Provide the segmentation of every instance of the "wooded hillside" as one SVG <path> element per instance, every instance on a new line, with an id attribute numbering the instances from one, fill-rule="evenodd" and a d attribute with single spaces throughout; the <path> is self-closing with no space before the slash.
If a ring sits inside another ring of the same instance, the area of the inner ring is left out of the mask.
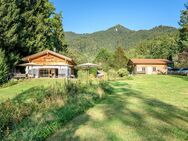
<path id="1" fill-rule="evenodd" d="M 69 49 L 71 50 L 75 50 L 81 53 L 83 53 L 87 56 L 94 58 L 96 54 L 101 48 L 105 48 L 111 50 L 111 51 L 115 50 L 116 47 L 120 46 L 126 50 L 132 48 L 136 47 L 137 45 L 145 40 L 153 39 L 154 38 L 169 34 L 174 34 L 174 35 L 178 33 L 178 31 L 176 28 L 167 26 L 161 26 L 155 27 L 149 30 L 142 30 L 136 31 L 128 29 L 121 25 L 117 25 L 115 26 L 110 28 L 104 31 L 101 31 L 89 34 L 77 34 L 73 32 L 67 32 L 65 33 L 65 37 L 68 43 Z"/>

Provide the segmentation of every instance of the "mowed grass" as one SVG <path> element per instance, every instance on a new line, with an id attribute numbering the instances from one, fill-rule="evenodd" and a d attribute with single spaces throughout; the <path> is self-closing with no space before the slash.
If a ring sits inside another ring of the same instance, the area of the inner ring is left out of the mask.
<path id="1" fill-rule="evenodd" d="M 0 88 L 0 103 L 8 99 L 11 99 L 22 93 L 23 93 L 28 90 L 33 88 L 36 87 L 44 86 L 45 87 L 58 81 L 59 82 L 63 81 L 63 79 L 26 79 L 28 80 L 24 80 L 20 82 L 19 82 L 16 84 L 15 85 L 3 88 Z"/>
<path id="2" fill-rule="evenodd" d="M 103 101 L 101 103 L 90 109 L 84 114 L 78 117 L 73 120 L 68 124 L 58 131 L 52 136 L 47 141 L 60 141 L 65 140 L 70 141 L 86 141 L 84 140 L 93 141 L 161 141 L 181 141 L 188 140 L 188 77 L 168 76 L 137 76 L 132 80 L 120 81 L 114 82 L 110 82 L 110 86 L 113 91 L 114 92 L 110 95 Z"/>

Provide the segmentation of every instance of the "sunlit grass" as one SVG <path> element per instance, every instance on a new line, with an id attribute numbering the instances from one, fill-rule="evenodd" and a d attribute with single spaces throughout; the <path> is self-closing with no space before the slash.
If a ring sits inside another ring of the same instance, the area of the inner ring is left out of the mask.
<path id="1" fill-rule="evenodd" d="M 110 82 L 111 89 L 113 90 L 113 94 L 109 95 L 106 99 L 96 106 L 90 109 L 84 115 L 79 116 L 48 139 L 50 141 L 72 140 L 81 141 L 87 140 L 92 141 L 92 140 L 97 141 L 97 140 L 104 141 L 112 140 L 113 141 L 179 141 L 188 140 L 188 92 L 188 77 L 170 76 L 148 76 L 140 75 L 142 76 L 137 76 L 132 80 L 118 81 Z"/>
<path id="2" fill-rule="evenodd" d="M 12 86 L 7 87 L 3 88 L 0 88 L 0 103 L 8 99 L 11 99 L 15 97 L 21 93 L 30 89 L 37 86 L 48 86 L 56 82 L 63 82 L 63 79 L 27 79 L 29 80 L 24 80 Z"/>

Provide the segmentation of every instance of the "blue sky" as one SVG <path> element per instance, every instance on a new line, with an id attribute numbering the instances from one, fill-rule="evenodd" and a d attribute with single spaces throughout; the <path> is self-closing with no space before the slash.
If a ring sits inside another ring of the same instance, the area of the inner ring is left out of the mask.
<path id="1" fill-rule="evenodd" d="M 63 11 L 63 23 L 65 31 L 72 31 L 78 33 L 89 33 L 101 30 L 104 30 L 115 25 L 120 24 L 132 30 L 149 29 L 158 25 L 166 25 L 170 26 L 179 27 L 178 23 L 180 16 L 180 11 L 184 9 L 184 5 L 188 0 L 50 0 L 55 6 L 57 12 Z"/>

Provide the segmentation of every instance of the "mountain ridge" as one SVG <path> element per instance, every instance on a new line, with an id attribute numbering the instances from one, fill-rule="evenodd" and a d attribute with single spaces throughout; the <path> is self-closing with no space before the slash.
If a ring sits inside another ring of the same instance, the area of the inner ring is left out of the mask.
<path id="1" fill-rule="evenodd" d="M 111 27 L 106 28 L 106 29 L 96 31 L 89 33 L 79 33 L 72 31 L 65 31 L 65 33 L 73 33 L 79 35 L 86 35 L 95 33 L 109 30 L 117 27 L 121 27 L 126 29 L 130 31 L 135 31 L 136 32 L 141 31 L 145 31 L 152 30 L 156 28 L 162 27 L 171 28 L 178 30 L 178 28 L 172 26 L 164 25 L 155 26 L 149 29 L 142 29 L 136 30 L 130 29 L 120 24 L 116 24 L 118 25 L 115 25 Z"/>
<path id="2" fill-rule="evenodd" d="M 89 56 L 93 59 L 101 48 L 105 48 L 109 50 L 109 51 L 113 51 L 117 46 L 120 46 L 127 50 L 133 48 L 141 42 L 143 41 L 168 34 L 174 34 L 178 32 L 178 29 L 174 27 L 161 25 L 159 26 L 154 27 L 148 30 L 139 30 L 137 31 L 129 29 L 119 24 L 105 30 L 99 31 L 93 33 L 89 33 L 79 34 L 72 32 L 65 32 L 65 38 L 68 44 L 70 50 L 75 50 L 80 53 Z"/>

